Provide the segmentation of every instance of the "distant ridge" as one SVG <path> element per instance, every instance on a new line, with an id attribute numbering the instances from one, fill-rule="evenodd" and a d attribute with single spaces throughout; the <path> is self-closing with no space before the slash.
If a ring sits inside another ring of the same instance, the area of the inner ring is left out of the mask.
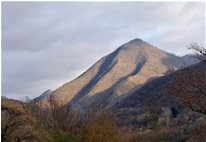
<path id="1" fill-rule="evenodd" d="M 6 96 L 1 96 L 1 100 L 8 99 Z"/>
<path id="2" fill-rule="evenodd" d="M 188 66 L 198 63 L 199 61 L 192 56 L 194 55 L 188 54 L 186 55 L 185 55 L 182 57 L 185 62 Z"/>
<path id="3" fill-rule="evenodd" d="M 53 92 L 53 91 L 49 89 L 43 93 L 39 96 L 33 99 L 32 102 L 37 102 L 42 100 L 48 98 L 48 96 L 50 96 Z"/>

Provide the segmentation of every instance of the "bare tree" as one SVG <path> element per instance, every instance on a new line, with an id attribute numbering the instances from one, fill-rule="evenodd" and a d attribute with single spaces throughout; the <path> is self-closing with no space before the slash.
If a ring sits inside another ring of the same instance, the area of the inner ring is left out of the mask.
<path id="1" fill-rule="evenodd" d="M 33 107 L 33 112 L 37 119 L 37 127 L 40 129 L 44 129 L 48 130 L 49 129 L 55 133 L 62 132 L 76 133 L 78 130 L 80 126 L 81 122 L 80 114 L 76 111 L 75 111 L 68 105 L 64 105 L 63 101 L 60 100 L 55 98 L 54 96 L 50 96 L 48 101 L 49 105 L 49 107 L 41 107 L 44 106 L 40 103 L 36 103 Z"/>
<path id="2" fill-rule="evenodd" d="M 190 49 L 194 51 L 194 54 L 191 56 L 198 60 L 206 62 L 206 47 L 202 44 L 198 44 L 194 42 L 195 43 L 191 43 L 188 47 L 188 49 Z"/>
<path id="3" fill-rule="evenodd" d="M 64 105 L 64 103 L 62 101 L 54 99 L 56 98 L 52 96 L 50 96 L 50 101 L 49 99 L 50 107 L 50 114 L 48 119 L 49 119 L 51 125 L 58 131 L 58 130 L 70 132 L 71 133 L 75 133 L 78 128 L 80 124 L 80 116 L 78 112 L 73 110 L 70 106 L 71 105 Z"/>

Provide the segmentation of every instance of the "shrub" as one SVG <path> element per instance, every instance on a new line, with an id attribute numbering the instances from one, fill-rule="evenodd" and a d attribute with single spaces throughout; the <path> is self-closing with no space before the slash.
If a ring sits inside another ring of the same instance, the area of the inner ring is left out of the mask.
<path id="1" fill-rule="evenodd" d="M 120 129 L 116 124 L 113 116 L 106 110 L 101 110 L 103 111 L 94 111 L 89 115 L 88 116 L 83 129 L 83 142 L 120 142 L 121 140 Z"/>

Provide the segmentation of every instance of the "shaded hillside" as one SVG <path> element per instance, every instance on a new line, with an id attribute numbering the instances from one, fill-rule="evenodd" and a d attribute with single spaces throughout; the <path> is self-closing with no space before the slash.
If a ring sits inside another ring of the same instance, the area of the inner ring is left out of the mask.
<path id="1" fill-rule="evenodd" d="M 140 122 L 139 118 L 144 116 L 146 112 L 147 114 L 148 109 L 155 108 L 155 107 L 159 109 L 157 110 L 161 110 L 161 113 L 157 115 L 159 116 L 157 117 L 162 117 L 170 119 L 171 119 L 178 116 L 182 121 L 185 121 L 181 123 L 184 124 L 191 120 L 192 121 L 196 121 L 198 117 L 199 118 L 203 115 L 193 112 L 186 107 L 182 105 L 182 103 L 177 96 L 171 96 L 168 94 L 166 94 L 165 88 L 170 84 L 174 83 L 174 77 L 177 76 L 180 71 L 177 71 L 173 73 L 153 80 L 147 83 L 138 90 L 131 94 L 126 98 L 120 102 L 116 104 L 113 108 L 113 110 L 116 115 L 120 120 L 122 124 L 129 125 L 136 125 L 132 123 L 134 123 L 139 124 Z M 197 69 L 201 69 L 202 71 L 206 71 L 206 64 L 200 63 L 194 65 L 189 67 L 189 69 L 195 70 Z M 180 118 L 183 117 L 183 116 L 188 118 L 187 119 Z M 176 114 L 174 116 L 174 110 Z"/>

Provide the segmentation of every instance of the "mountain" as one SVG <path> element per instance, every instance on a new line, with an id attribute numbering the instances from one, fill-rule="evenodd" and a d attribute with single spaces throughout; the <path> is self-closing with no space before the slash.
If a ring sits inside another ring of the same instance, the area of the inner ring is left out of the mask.
<path id="1" fill-rule="evenodd" d="M 52 95 L 58 99 L 63 101 L 65 104 L 69 104 L 76 109 L 83 110 L 89 109 L 90 107 L 99 106 L 106 103 L 110 106 L 112 106 L 126 97 L 133 92 L 139 89 L 142 85 L 151 80 L 158 77 L 163 76 L 164 72 L 168 71 L 168 68 L 172 67 L 177 69 L 185 65 L 184 60 L 180 57 L 174 55 L 161 50 L 144 41 L 140 39 L 134 39 L 118 48 L 110 54 L 102 58 L 98 61 L 84 73 L 75 79 L 65 84 L 54 91 Z"/>
<path id="2" fill-rule="evenodd" d="M 53 93 L 53 91 L 49 89 L 43 93 L 39 96 L 33 99 L 32 102 L 37 102 L 41 100 L 45 99 Z"/>

